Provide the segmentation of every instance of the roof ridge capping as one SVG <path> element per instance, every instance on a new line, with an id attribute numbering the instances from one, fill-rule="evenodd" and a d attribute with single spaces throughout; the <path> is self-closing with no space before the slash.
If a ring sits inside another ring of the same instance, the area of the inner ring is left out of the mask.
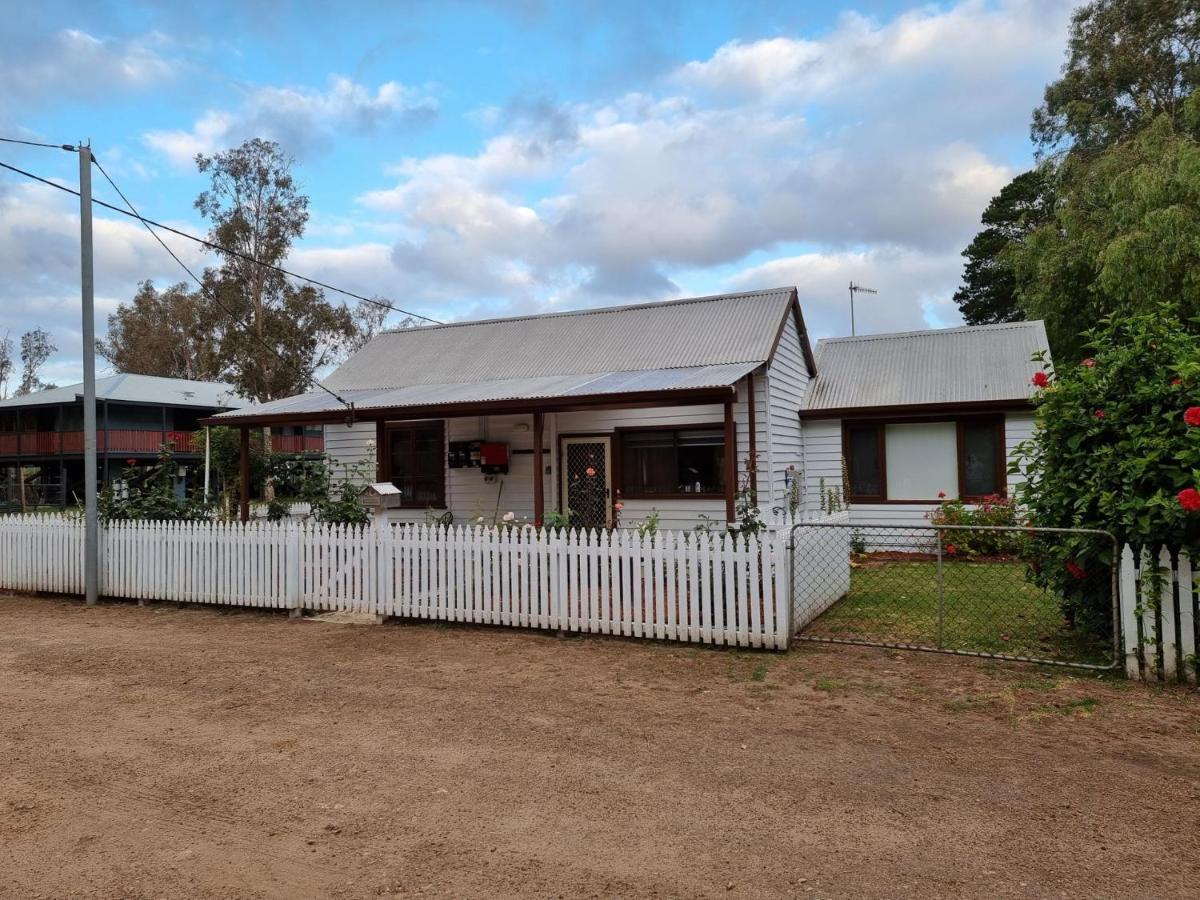
<path id="1" fill-rule="evenodd" d="M 419 325 L 415 327 L 383 329 L 379 334 L 408 334 L 448 328 L 575 316 L 598 315 L 630 310 L 649 309 L 700 303 L 739 299 L 774 294 L 790 294 L 796 290 L 796 286 L 782 286 L 772 288 L 749 291 L 677 298 L 668 300 L 613 305 L 604 307 L 585 308 L 512 316 L 462 320 L 430 325 Z"/>
<path id="2" fill-rule="evenodd" d="M 1044 326 L 1044 320 L 1034 319 L 1003 323 L 992 323 L 981 325 L 966 325 L 941 328 L 929 328 L 898 332 L 886 332 L 867 335 L 819 338 L 817 344 L 864 342 L 902 338 L 937 336 L 956 333 L 990 331 L 1031 329 Z"/>

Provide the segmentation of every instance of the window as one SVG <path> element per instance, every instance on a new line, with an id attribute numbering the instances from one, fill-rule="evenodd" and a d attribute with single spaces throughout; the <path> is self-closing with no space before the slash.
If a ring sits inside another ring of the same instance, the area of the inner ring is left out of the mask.
<path id="1" fill-rule="evenodd" d="M 412 508 L 443 507 L 445 502 L 445 459 L 444 422 L 439 421 L 399 426 L 389 426 L 387 430 L 386 479 L 402 491 L 402 506 Z"/>
<path id="2" fill-rule="evenodd" d="M 711 427 L 700 429 L 664 429 L 620 431 L 619 451 L 622 495 L 629 498 L 695 495 L 723 496 L 725 486 L 724 471 L 725 449 L 723 427 Z"/>
<path id="3" fill-rule="evenodd" d="M 846 423 L 843 430 L 844 449 L 851 500 L 861 502 L 935 502 L 940 492 L 949 498 L 977 499 L 990 494 L 1002 495 L 1005 491 L 1004 464 L 1004 435 L 1002 419 L 971 418 L 962 420 Z"/>

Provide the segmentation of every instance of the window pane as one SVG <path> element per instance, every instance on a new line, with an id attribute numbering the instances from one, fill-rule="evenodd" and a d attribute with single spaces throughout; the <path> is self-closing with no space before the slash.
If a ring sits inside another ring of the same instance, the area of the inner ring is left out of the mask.
<path id="1" fill-rule="evenodd" d="M 887 492 L 889 500 L 935 500 L 941 491 L 949 498 L 957 497 L 957 432 L 954 422 L 889 425 L 885 427 L 885 444 Z"/>
<path id="2" fill-rule="evenodd" d="M 724 453 L 724 436 L 721 430 L 655 430 L 622 433 L 622 467 L 623 489 L 628 496 L 691 493 L 719 493 L 724 491 L 723 467 Z"/>
<path id="3" fill-rule="evenodd" d="M 968 496 L 981 496 L 1000 493 L 1000 487 L 998 483 L 998 467 L 1001 456 L 1001 451 L 998 445 L 998 429 L 994 423 L 968 423 L 963 425 L 963 458 L 964 490 Z"/>
<path id="4" fill-rule="evenodd" d="M 849 428 L 848 436 L 849 456 L 847 463 L 851 480 L 850 491 L 851 497 L 859 496 L 874 497 L 881 495 L 881 470 L 879 454 L 878 432 L 875 426 Z"/>

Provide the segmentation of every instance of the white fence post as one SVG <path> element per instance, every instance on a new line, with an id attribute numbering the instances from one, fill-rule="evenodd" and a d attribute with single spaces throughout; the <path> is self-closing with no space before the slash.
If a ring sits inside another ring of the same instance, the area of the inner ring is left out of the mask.
<path id="1" fill-rule="evenodd" d="M 1195 596 L 1193 590 L 1193 576 L 1190 555 L 1186 549 L 1181 549 L 1178 554 L 1177 575 L 1179 614 L 1180 644 L 1184 675 L 1189 682 L 1197 683 L 1197 668 L 1195 634 Z"/>
<path id="2" fill-rule="evenodd" d="M 1129 544 L 1125 544 L 1121 552 L 1119 578 L 1119 592 L 1126 674 L 1131 679 L 1140 681 L 1141 673 L 1139 665 L 1140 653 L 1137 611 L 1138 600 L 1137 579 L 1133 551 Z"/>
<path id="3" fill-rule="evenodd" d="M 1175 629 L 1174 598 L 1174 571 L 1169 550 L 1165 546 L 1160 549 L 1158 560 L 1158 575 L 1161 580 L 1159 602 L 1160 637 L 1163 659 L 1163 678 L 1167 681 L 1174 681 L 1177 677 L 1177 649 Z"/>
<path id="4" fill-rule="evenodd" d="M 303 615 L 301 579 L 301 537 L 302 525 L 289 520 L 286 524 L 287 530 L 285 548 L 285 556 L 286 606 L 289 610 L 289 617 L 297 618 Z"/>

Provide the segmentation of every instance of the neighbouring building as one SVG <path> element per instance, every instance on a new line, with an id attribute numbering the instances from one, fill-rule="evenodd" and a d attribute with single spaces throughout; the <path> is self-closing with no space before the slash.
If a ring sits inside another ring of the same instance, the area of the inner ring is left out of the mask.
<path id="1" fill-rule="evenodd" d="M 119 478 L 126 469 L 154 462 L 164 444 L 171 445 L 179 466 L 179 486 L 201 481 L 204 458 L 204 429 L 197 420 L 246 405 L 229 384 L 139 375 L 122 374 L 96 379 L 98 476 L 102 485 Z M 0 400 L 0 511 L 75 504 L 82 495 L 84 479 L 83 446 L 83 385 L 77 384 Z M 293 452 L 319 451 L 324 444 L 321 431 L 301 428 L 282 429 L 271 439 L 274 449 Z"/>
<path id="2" fill-rule="evenodd" d="M 704 521 L 719 524 L 734 520 L 738 491 L 752 485 L 763 513 L 780 517 L 818 510 L 821 487 L 841 492 L 843 470 L 850 471 L 849 500 L 862 504 L 855 517 L 880 521 L 921 515 L 943 492 L 968 498 L 1007 491 L 1003 456 L 1031 428 L 1031 353 L 1047 347 L 1040 322 L 821 341 L 813 354 L 795 287 L 618 307 L 403 329 L 379 334 L 324 381 L 328 389 L 223 413 L 205 421 L 251 429 L 268 425 L 323 425 L 328 455 L 343 463 L 371 466 L 377 479 L 401 490 L 400 508 L 386 513 L 393 521 L 452 516 L 456 522 L 489 521 L 507 512 L 538 522 L 555 509 L 587 528 L 633 523 L 657 511 L 661 527 L 688 529 Z"/>

